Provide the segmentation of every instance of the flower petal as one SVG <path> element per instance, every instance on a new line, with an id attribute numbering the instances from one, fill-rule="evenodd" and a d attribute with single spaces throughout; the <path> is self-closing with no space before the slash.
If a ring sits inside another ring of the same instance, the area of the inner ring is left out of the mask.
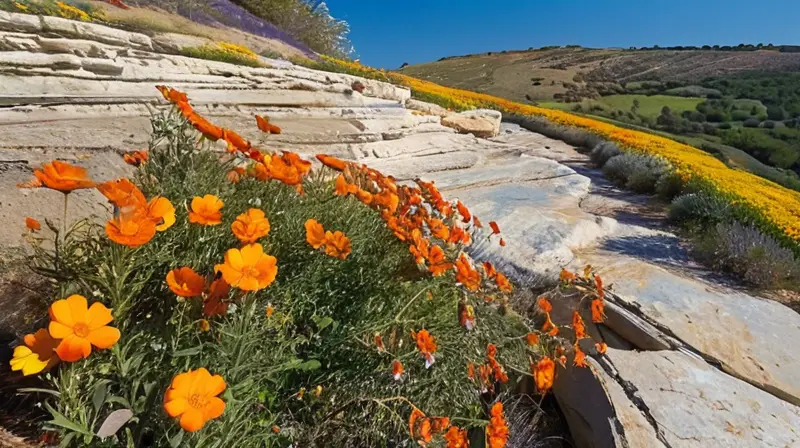
<path id="1" fill-rule="evenodd" d="M 223 392 L 226 388 L 226 384 L 223 378 L 219 375 L 212 375 L 205 383 L 205 392 L 209 395 L 216 396 Z"/>
<path id="2" fill-rule="evenodd" d="M 241 255 L 244 265 L 251 266 L 255 265 L 261 258 L 264 255 L 263 248 L 260 244 L 251 244 L 244 246 L 241 250 Z"/>
<path id="3" fill-rule="evenodd" d="M 194 432 L 200 429 L 204 426 L 205 420 L 201 411 L 191 407 L 189 407 L 182 415 L 180 419 L 180 425 L 185 431 L 190 432 Z"/>
<path id="4" fill-rule="evenodd" d="M 244 265 L 242 253 L 239 249 L 229 249 L 225 255 L 225 264 L 234 270 L 239 271 L 243 269 Z M 232 282 L 227 282 L 230 284 Z"/>
<path id="5" fill-rule="evenodd" d="M 75 322 L 87 322 L 87 317 L 88 305 L 87 300 L 85 297 L 78 295 L 73 295 L 65 299 L 69 305 L 72 318 Z"/>
<path id="6" fill-rule="evenodd" d="M 224 411 L 225 407 L 225 403 L 220 398 L 216 397 L 211 397 L 207 406 L 202 409 L 203 416 L 206 420 L 210 420 L 219 417 Z"/>
<path id="7" fill-rule="evenodd" d="M 84 358 L 88 357 L 91 352 L 91 343 L 86 339 L 80 338 L 74 335 L 72 335 L 62 340 L 55 351 L 61 359 L 68 362 L 74 362 Z"/>
<path id="8" fill-rule="evenodd" d="M 48 328 L 51 337 L 55 339 L 63 339 L 73 334 L 72 327 L 67 326 L 58 321 L 51 321 Z"/>
<path id="9" fill-rule="evenodd" d="M 91 330 L 91 331 L 87 339 L 91 344 L 100 349 L 105 349 L 109 348 L 117 343 L 120 337 L 120 332 L 117 328 L 106 326 Z"/>
<path id="10" fill-rule="evenodd" d="M 110 309 L 100 302 L 94 302 L 88 310 L 88 324 L 90 329 L 94 330 L 106 325 L 112 321 L 113 317 Z"/>
<path id="11" fill-rule="evenodd" d="M 181 415 L 186 412 L 189 407 L 188 400 L 185 398 L 178 398 L 167 402 L 164 404 L 164 408 L 170 417 L 177 417 Z"/>
<path id="12" fill-rule="evenodd" d="M 74 326 L 74 321 L 70 309 L 70 305 L 66 300 L 62 299 L 54 302 L 51 306 L 51 313 L 55 320 L 64 325 L 70 327 Z"/>

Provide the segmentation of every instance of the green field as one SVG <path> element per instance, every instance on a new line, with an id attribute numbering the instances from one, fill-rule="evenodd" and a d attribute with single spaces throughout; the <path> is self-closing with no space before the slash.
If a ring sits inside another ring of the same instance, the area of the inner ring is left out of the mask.
<path id="1" fill-rule="evenodd" d="M 641 95 L 627 95 L 618 95 L 606 96 L 596 100 L 585 100 L 580 103 L 569 103 L 547 102 L 538 103 L 540 106 L 545 107 L 569 111 L 573 111 L 577 104 L 581 104 L 582 110 L 588 112 L 594 106 L 599 106 L 609 112 L 616 110 L 620 110 L 627 112 L 631 110 L 634 100 L 638 100 L 640 105 L 637 114 L 654 119 L 661 113 L 662 108 L 666 105 L 672 110 L 673 114 L 680 115 L 683 111 L 690 110 L 695 110 L 698 104 L 706 100 L 705 98 L 695 97 L 681 97 L 662 95 L 655 95 L 651 96 Z"/>

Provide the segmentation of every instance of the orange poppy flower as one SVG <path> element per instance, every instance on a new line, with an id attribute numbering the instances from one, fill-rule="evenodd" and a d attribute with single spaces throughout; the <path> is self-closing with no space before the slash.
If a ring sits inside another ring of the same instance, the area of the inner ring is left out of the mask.
<path id="1" fill-rule="evenodd" d="M 349 238 L 345 236 L 343 232 L 339 231 L 334 232 L 326 231 L 325 234 L 325 253 L 329 256 L 343 260 L 351 253 L 352 249 L 351 243 Z"/>
<path id="2" fill-rule="evenodd" d="M 493 384 L 490 378 L 493 372 L 492 367 L 488 365 L 480 365 L 478 375 L 479 373 L 481 388 L 481 393 L 485 393 L 493 390 Z"/>
<path id="3" fill-rule="evenodd" d="M 584 352 L 580 348 L 577 342 L 574 347 L 575 356 L 574 357 L 573 364 L 577 367 L 583 367 L 583 368 L 587 367 L 586 362 L 586 357 Z"/>
<path id="4" fill-rule="evenodd" d="M 513 287 L 511 283 L 506 276 L 500 273 L 497 273 L 496 278 L 496 284 L 500 290 L 506 293 L 510 293 L 513 291 Z"/>
<path id="5" fill-rule="evenodd" d="M 591 305 L 592 321 L 595 323 L 600 323 L 605 320 L 604 309 L 604 301 L 601 299 L 595 299 L 591 301 Z"/>
<path id="6" fill-rule="evenodd" d="M 499 244 L 501 247 L 505 247 L 506 245 L 505 239 L 501 238 L 500 237 Z"/>
<path id="7" fill-rule="evenodd" d="M 359 201 L 366 205 L 368 205 L 372 204 L 373 199 L 373 195 L 368 191 L 362 189 L 358 189 L 356 193 L 356 197 L 357 197 Z"/>
<path id="8" fill-rule="evenodd" d="M 493 234 L 499 234 L 500 232 L 500 230 L 498 224 L 494 221 L 490 221 L 490 223 L 489 224 L 492 230 Z"/>
<path id="9" fill-rule="evenodd" d="M 486 428 L 486 432 L 488 444 L 488 448 L 503 448 L 506 446 L 509 436 L 509 429 L 505 419 L 503 405 L 501 402 L 497 402 L 492 407 L 490 411 L 490 423 Z"/>
<path id="10" fill-rule="evenodd" d="M 475 326 L 475 317 L 474 308 L 470 305 L 460 302 L 459 305 L 459 321 L 460 325 L 464 327 L 470 332 Z"/>
<path id="11" fill-rule="evenodd" d="M 147 213 L 148 219 L 152 220 L 157 224 L 156 229 L 158 231 L 164 231 L 171 227 L 176 222 L 175 209 L 171 202 L 167 198 L 161 197 L 155 197 L 148 204 Z"/>
<path id="12" fill-rule="evenodd" d="M 450 421 L 449 417 L 434 417 L 432 420 L 432 433 L 440 433 L 446 431 L 450 426 Z"/>
<path id="13" fill-rule="evenodd" d="M 252 147 L 251 143 L 232 130 L 222 128 L 222 139 L 224 140 L 231 146 L 237 150 L 244 152 L 250 151 L 251 147 Z"/>
<path id="14" fill-rule="evenodd" d="M 422 237 L 421 231 L 418 229 L 414 229 L 411 234 L 411 237 L 414 244 L 409 247 L 410 251 L 415 258 L 416 264 L 424 264 L 426 259 L 430 256 L 429 249 L 428 240 Z"/>
<path id="15" fill-rule="evenodd" d="M 450 237 L 450 228 L 446 226 L 442 220 L 432 218 L 428 220 L 428 225 L 433 236 L 440 239 L 444 241 L 448 241 Z"/>
<path id="16" fill-rule="evenodd" d="M 409 427 L 409 432 L 413 439 L 415 437 L 415 433 L 416 425 L 417 421 L 425 418 L 425 414 L 421 411 L 415 407 L 414 407 L 408 421 Z"/>
<path id="17" fill-rule="evenodd" d="M 204 225 L 217 225 L 222 223 L 222 214 L 220 210 L 224 205 L 223 201 L 213 195 L 206 195 L 202 197 L 194 197 L 191 203 L 191 209 L 189 212 L 189 222 Z"/>
<path id="18" fill-rule="evenodd" d="M 226 383 L 220 375 L 212 375 L 204 368 L 178 374 L 174 377 L 169 388 L 166 392 L 164 400 L 164 408 L 169 416 L 175 418 L 180 417 L 180 427 L 187 432 L 194 432 L 199 430 L 210 420 L 217 418 L 224 412 L 225 404 L 218 396 L 226 389 Z"/>
<path id="19" fill-rule="evenodd" d="M 429 252 L 429 256 L 428 258 L 429 264 L 428 269 L 435 278 L 442 275 L 449 270 L 453 268 L 453 264 L 448 262 L 447 261 L 445 254 L 442 248 L 437 245 L 433 245 Z"/>
<path id="20" fill-rule="evenodd" d="M 25 220 L 26 227 L 32 232 L 38 231 L 41 230 L 41 225 L 39 221 L 35 219 L 30 217 L 26 217 Z"/>
<path id="21" fill-rule="evenodd" d="M 213 317 L 219 315 L 225 315 L 228 310 L 228 303 L 224 300 L 228 298 L 230 287 L 223 278 L 218 278 L 211 283 L 208 294 L 205 299 L 203 306 L 203 314 L 207 317 Z"/>
<path id="22" fill-rule="evenodd" d="M 595 280 L 595 284 L 596 292 L 598 296 L 598 299 L 603 300 L 604 298 L 604 291 L 603 282 L 599 275 L 595 275 L 594 280 Z"/>
<path id="23" fill-rule="evenodd" d="M 267 287 L 274 281 L 277 273 L 277 259 L 263 252 L 263 247 L 259 244 L 249 244 L 240 249 L 230 249 L 226 252 L 224 264 L 215 265 L 215 270 L 222 273 L 224 279 L 230 285 L 246 291 L 256 291 Z"/>
<path id="24" fill-rule="evenodd" d="M 469 442 L 466 429 L 461 429 L 455 426 L 450 426 L 447 432 L 444 436 L 446 443 L 446 448 L 469 448 Z"/>
<path id="25" fill-rule="evenodd" d="M 402 364 L 399 360 L 394 360 L 392 364 L 392 375 L 395 381 L 400 381 L 401 378 L 404 371 L 404 368 Z"/>
<path id="26" fill-rule="evenodd" d="M 595 344 L 595 348 L 599 354 L 605 354 L 607 351 L 608 346 L 607 345 L 605 342 L 599 342 Z"/>
<path id="27" fill-rule="evenodd" d="M 575 274 L 570 272 L 564 268 L 562 268 L 562 270 L 560 274 L 560 281 L 567 283 L 572 283 L 576 280 L 576 276 Z"/>
<path id="28" fill-rule="evenodd" d="M 273 316 L 274 312 L 274 307 L 271 303 L 267 305 L 265 309 L 265 314 L 267 318 L 271 318 Z"/>
<path id="29" fill-rule="evenodd" d="M 573 317 L 572 321 L 573 329 L 577 340 L 588 337 L 586 332 L 586 328 L 582 318 L 578 312 L 579 311 L 573 311 Z"/>
<path id="30" fill-rule="evenodd" d="M 473 268 L 471 262 L 463 252 L 459 257 L 455 264 L 457 274 L 456 275 L 456 280 L 466 288 L 471 291 L 477 291 L 480 287 L 481 281 L 481 277 L 479 272 Z"/>
<path id="31" fill-rule="evenodd" d="M 183 267 L 172 270 L 166 275 L 166 281 L 169 287 L 176 295 L 189 298 L 201 296 L 205 287 L 205 279 L 190 268 L 188 267 Z"/>
<path id="32" fill-rule="evenodd" d="M 301 183 L 303 179 L 303 175 L 297 166 L 293 165 L 291 161 L 285 157 L 280 157 L 274 156 L 270 158 L 269 163 L 267 163 L 266 158 L 264 164 L 268 170 L 269 178 L 277 180 L 289 185 L 297 185 Z"/>
<path id="33" fill-rule="evenodd" d="M 258 128 L 263 132 L 269 134 L 281 134 L 281 128 L 268 122 L 270 117 L 264 116 L 255 115 L 256 120 Z"/>
<path id="34" fill-rule="evenodd" d="M 349 184 L 346 180 L 344 175 L 340 174 L 336 179 L 334 186 L 335 188 L 335 195 L 344 196 L 351 194 L 356 194 L 359 190 L 358 186 L 353 184 Z"/>
<path id="35" fill-rule="evenodd" d="M 319 154 L 315 157 L 322 163 L 326 166 L 337 171 L 344 171 L 347 166 L 348 166 L 348 162 L 325 154 Z"/>
<path id="36" fill-rule="evenodd" d="M 56 160 L 44 165 L 42 170 L 35 170 L 34 175 L 45 187 L 66 193 L 79 189 L 93 188 L 95 184 L 87 175 L 86 169 Z"/>
<path id="37" fill-rule="evenodd" d="M 539 342 L 539 337 L 536 333 L 530 332 L 526 335 L 526 341 L 528 345 L 533 346 L 538 344 Z"/>
<path id="38" fill-rule="evenodd" d="M 136 213 L 128 217 L 122 216 L 108 221 L 105 227 L 105 231 L 109 239 L 114 242 L 131 248 L 135 248 L 143 245 L 149 242 L 155 236 L 157 227 L 155 222 L 141 213 Z"/>
<path id="39" fill-rule="evenodd" d="M 546 333 L 551 336 L 556 336 L 559 331 L 558 327 L 552 322 L 551 317 L 549 312 L 545 314 L 546 320 L 541 329 L 541 331 Z"/>
<path id="40" fill-rule="evenodd" d="M 544 313 L 548 313 L 552 312 L 552 305 L 548 299 L 544 297 L 540 297 L 537 302 L 537 304 L 540 310 Z"/>
<path id="41" fill-rule="evenodd" d="M 468 209 L 461 201 L 457 201 L 457 205 L 456 206 L 459 213 L 462 217 L 462 222 L 464 223 L 468 223 L 472 220 L 472 216 Z"/>
<path id="42" fill-rule="evenodd" d="M 128 164 L 133 166 L 138 167 L 143 163 L 147 161 L 149 157 L 147 151 L 142 150 L 127 152 L 123 154 L 123 160 Z"/>
<path id="43" fill-rule="evenodd" d="M 380 192 L 379 194 L 373 195 L 373 203 L 377 206 L 381 208 L 389 211 L 389 213 L 394 214 L 396 213 L 399 206 L 400 200 L 397 194 L 393 193 L 387 189 Z"/>
<path id="44" fill-rule="evenodd" d="M 385 351 L 385 347 L 383 342 L 382 337 L 378 332 L 374 336 L 374 342 L 379 352 L 383 352 Z"/>
<path id="45" fill-rule="evenodd" d="M 188 98 L 186 94 L 180 91 L 161 85 L 157 85 L 156 87 L 162 94 L 166 100 L 176 104 L 179 103 L 188 103 Z"/>
<path id="46" fill-rule="evenodd" d="M 475 376 L 474 364 L 472 362 L 468 362 L 467 369 L 467 375 L 468 379 L 473 380 L 474 380 Z"/>
<path id="47" fill-rule="evenodd" d="M 40 329 L 34 334 L 27 334 L 24 338 L 24 345 L 17 346 L 14 350 L 10 365 L 12 371 L 21 371 L 24 376 L 36 374 L 49 370 L 59 362 L 59 358 L 56 354 L 55 350 L 60 341 L 51 337 L 46 329 Z"/>
<path id="48" fill-rule="evenodd" d="M 545 355 L 534 367 L 533 372 L 537 387 L 537 388 L 541 394 L 552 388 L 555 375 L 555 362 Z"/>
<path id="49" fill-rule="evenodd" d="M 301 158 L 299 154 L 293 152 L 285 151 L 281 154 L 281 159 L 292 166 L 296 168 L 300 175 L 303 176 L 307 175 L 311 170 L 312 166 L 311 162 L 305 160 Z"/>
<path id="50" fill-rule="evenodd" d="M 141 191 L 127 178 L 117 179 L 119 180 L 108 181 L 97 185 L 97 189 L 113 204 L 120 208 L 121 214 L 126 214 L 130 213 L 137 208 L 143 208 L 147 202 Z"/>
<path id="51" fill-rule="evenodd" d="M 494 266 L 491 262 L 487 261 L 486 261 L 482 263 L 484 270 L 485 276 L 488 278 L 493 278 L 497 276 L 497 272 Z"/>
<path id="52" fill-rule="evenodd" d="M 420 423 L 417 433 L 418 437 L 422 439 L 422 442 L 418 442 L 423 445 L 432 441 L 432 427 L 431 420 L 427 418 L 423 418 Z"/>
<path id="53" fill-rule="evenodd" d="M 218 140 L 223 138 L 224 134 L 223 128 L 214 125 L 204 118 L 196 114 L 194 114 L 189 120 L 195 129 L 202 134 L 207 139 L 215 142 Z"/>
<path id="54" fill-rule="evenodd" d="M 305 222 L 306 234 L 306 241 L 315 249 L 322 247 L 326 242 L 326 235 L 325 231 L 323 227 L 319 222 L 314 219 L 309 219 Z"/>
<path id="55" fill-rule="evenodd" d="M 473 225 L 477 228 L 482 228 L 483 226 L 481 222 L 477 216 L 473 216 Z"/>
<path id="56" fill-rule="evenodd" d="M 210 331 L 210 324 L 208 320 L 204 319 L 200 319 L 198 322 L 198 329 L 202 332 L 206 332 Z"/>
<path id="57" fill-rule="evenodd" d="M 434 337 L 425 329 L 422 329 L 415 337 L 417 349 L 418 349 L 425 359 L 426 368 L 429 368 L 435 361 L 433 354 L 437 348 Z"/>
<path id="58" fill-rule="evenodd" d="M 262 210 L 251 208 L 245 213 L 238 216 L 231 226 L 232 231 L 237 238 L 244 244 L 252 243 L 269 234 L 271 228 L 269 223 Z"/>
<path id="59" fill-rule="evenodd" d="M 489 366 L 491 367 L 494 373 L 495 381 L 505 383 L 510 380 L 501 364 L 496 360 L 497 349 L 494 344 L 488 344 L 487 349 L 487 357 Z"/>
<path id="60" fill-rule="evenodd" d="M 236 184 L 236 183 L 240 182 L 242 173 L 241 173 L 237 170 L 232 170 L 227 173 L 226 178 L 226 179 L 232 183 Z"/>
<path id="61" fill-rule="evenodd" d="M 78 295 L 73 295 L 65 299 L 57 300 L 50 307 L 51 321 L 48 328 L 51 337 L 61 340 L 56 349 L 59 358 L 68 362 L 73 362 L 89 356 L 92 346 L 101 349 L 106 349 L 116 344 L 120 337 L 119 329 L 107 326 L 113 319 L 111 311 L 100 302 L 95 302 L 89 308 L 85 297 Z"/>
<path id="62" fill-rule="evenodd" d="M 459 227 L 454 223 L 450 231 L 450 235 L 447 241 L 452 244 L 459 244 L 469 245 L 471 242 L 471 238 L 470 234 L 463 229 Z"/>

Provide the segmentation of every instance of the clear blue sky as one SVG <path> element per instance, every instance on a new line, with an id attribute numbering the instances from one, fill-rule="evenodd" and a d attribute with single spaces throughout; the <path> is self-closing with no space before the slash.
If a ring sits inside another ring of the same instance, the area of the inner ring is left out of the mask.
<path id="1" fill-rule="evenodd" d="M 588 47 L 608 47 L 696 45 L 735 45 L 742 43 L 800 44 L 800 0 L 460 0 L 326 0 L 333 16 L 347 20 L 351 27 L 350 37 L 363 64 L 386 69 L 396 68 L 405 61 L 411 64 L 431 61 L 446 56 L 554 45 L 576 44 Z"/>

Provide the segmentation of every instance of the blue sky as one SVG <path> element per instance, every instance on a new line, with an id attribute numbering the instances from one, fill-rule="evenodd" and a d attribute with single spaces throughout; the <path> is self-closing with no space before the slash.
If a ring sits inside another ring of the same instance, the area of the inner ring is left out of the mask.
<path id="1" fill-rule="evenodd" d="M 695 45 L 735 45 L 742 43 L 800 44 L 800 0 L 493 0 L 326 0 L 333 16 L 347 20 L 351 26 L 351 39 L 363 64 L 381 68 L 396 68 L 405 61 L 411 64 L 435 60 L 444 56 L 545 46 L 575 44 L 590 47 L 609 47 Z"/>

